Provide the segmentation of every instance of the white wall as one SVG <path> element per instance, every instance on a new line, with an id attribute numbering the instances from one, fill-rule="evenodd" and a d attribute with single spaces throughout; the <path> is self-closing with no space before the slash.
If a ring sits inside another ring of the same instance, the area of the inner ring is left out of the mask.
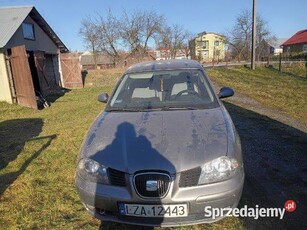
<path id="1" fill-rule="evenodd" d="M 5 56 L 2 52 L 2 50 L 0 50 L 0 101 L 5 101 L 9 103 L 13 103 L 12 98 L 9 83 L 8 78 L 7 71 L 6 67 Z"/>

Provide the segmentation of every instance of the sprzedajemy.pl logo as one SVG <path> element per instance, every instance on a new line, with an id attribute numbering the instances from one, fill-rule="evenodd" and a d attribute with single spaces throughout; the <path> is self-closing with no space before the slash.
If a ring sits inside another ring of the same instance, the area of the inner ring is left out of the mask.
<path id="1" fill-rule="evenodd" d="M 247 205 L 245 205 L 241 208 L 229 208 L 231 207 L 223 208 L 213 208 L 210 206 L 205 207 L 204 211 L 205 211 L 204 217 L 208 217 L 214 219 L 224 217 L 228 217 L 232 216 L 237 217 L 250 217 L 255 219 L 259 219 L 259 217 L 276 217 L 280 219 L 283 219 L 285 212 L 285 211 L 290 212 L 291 212 L 295 211 L 296 207 L 296 202 L 292 200 L 289 200 L 285 202 L 284 208 L 262 208 L 258 206 L 260 205 L 255 205 L 255 207 L 247 207 Z"/>

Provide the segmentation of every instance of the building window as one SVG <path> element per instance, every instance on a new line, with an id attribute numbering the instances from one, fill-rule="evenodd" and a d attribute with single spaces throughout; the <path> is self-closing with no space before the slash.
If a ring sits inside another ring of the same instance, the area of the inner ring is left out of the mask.
<path id="1" fill-rule="evenodd" d="M 303 47 L 303 52 L 307 52 L 307 44 L 304 44 Z"/>
<path id="2" fill-rule="evenodd" d="M 198 45 L 200 49 L 209 49 L 209 41 L 205 40 L 207 41 L 198 41 Z"/>
<path id="3" fill-rule="evenodd" d="M 22 25 L 23 35 L 25 39 L 35 40 L 34 27 L 34 25 L 29 23 L 23 23 Z"/>
<path id="4" fill-rule="evenodd" d="M 219 41 L 215 41 L 214 45 L 217 46 L 219 46 Z"/>
<path id="5" fill-rule="evenodd" d="M 287 47 L 286 48 L 286 52 L 289 53 L 290 53 L 291 47 L 289 46 Z"/>
<path id="6" fill-rule="evenodd" d="M 198 41 L 198 45 L 199 47 L 203 47 L 205 43 L 202 41 Z"/>

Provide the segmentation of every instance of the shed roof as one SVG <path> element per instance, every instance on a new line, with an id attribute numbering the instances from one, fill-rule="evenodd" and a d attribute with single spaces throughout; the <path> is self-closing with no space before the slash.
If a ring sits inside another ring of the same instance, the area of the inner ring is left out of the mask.
<path id="1" fill-rule="evenodd" d="M 59 48 L 61 52 L 68 52 L 68 49 L 56 34 L 44 19 L 35 8 L 34 6 L 17 6 L 13 7 L 0 7 L 0 48 L 4 47 L 9 41 L 21 25 L 28 15 L 32 18 Z"/>
<path id="2" fill-rule="evenodd" d="M 283 46 L 293 45 L 296 44 L 307 43 L 307 29 L 299 31 L 286 41 L 281 45 Z"/>

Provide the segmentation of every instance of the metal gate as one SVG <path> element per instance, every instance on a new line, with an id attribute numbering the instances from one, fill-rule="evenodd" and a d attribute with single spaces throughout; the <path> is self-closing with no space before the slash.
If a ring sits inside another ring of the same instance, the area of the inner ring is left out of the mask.
<path id="1" fill-rule="evenodd" d="M 11 53 L 10 61 L 15 89 L 18 103 L 23 106 L 29 107 L 32 108 L 37 109 L 37 104 L 35 92 L 31 73 L 29 65 L 28 59 L 24 45 L 20 46 L 18 46 L 11 49 L 12 55 Z"/>
<path id="2" fill-rule="evenodd" d="M 65 53 L 60 55 L 62 73 L 63 83 L 62 81 L 63 87 L 72 89 L 75 88 L 81 88 L 83 87 L 83 83 L 81 73 L 81 66 L 79 60 L 79 55 L 77 54 Z"/>

